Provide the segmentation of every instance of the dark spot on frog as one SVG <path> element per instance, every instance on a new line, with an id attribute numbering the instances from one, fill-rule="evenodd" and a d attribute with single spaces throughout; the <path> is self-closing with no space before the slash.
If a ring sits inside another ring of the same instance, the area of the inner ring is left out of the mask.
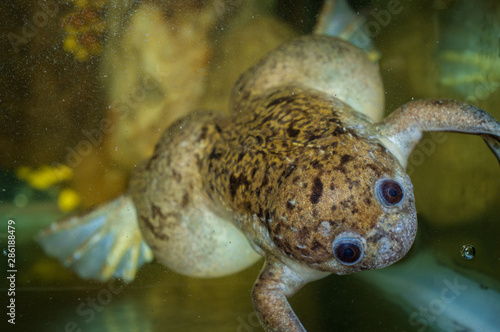
<path id="1" fill-rule="evenodd" d="M 346 174 L 347 172 L 347 170 L 345 166 L 346 164 L 354 159 L 351 155 L 345 154 L 341 157 L 339 165 L 338 165 L 332 168 L 341 172 L 341 173 Z"/>
<path id="2" fill-rule="evenodd" d="M 269 233 L 271 233 L 271 230 L 270 223 L 272 220 L 272 215 L 274 215 L 274 213 L 271 213 L 267 208 L 264 212 L 264 223 Z"/>
<path id="3" fill-rule="evenodd" d="M 276 245 L 278 247 L 288 256 L 292 256 L 292 249 L 289 243 L 285 241 L 283 241 L 279 238 L 277 236 L 273 236 L 273 241 Z"/>
<path id="4" fill-rule="evenodd" d="M 337 209 L 337 207 L 334 203 L 331 208 L 332 213 L 336 211 Z"/>
<path id="5" fill-rule="evenodd" d="M 238 162 L 240 162 L 243 158 L 245 155 L 245 153 L 241 152 L 238 156 Z"/>
<path id="6" fill-rule="evenodd" d="M 286 204 L 287 209 L 290 211 L 294 209 L 295 208 L 295 204 L 292 204 L 292 201 L 288 200 Z"/>
<path id="7" fill-rule="evenodd" d="M 343 166 L 350 161 L 352 161 L 354 159 L 351 155 L 345 154 L 341 157 L 340 164 L 339 166 L 341 167 Z"/>
<path id="8" fill-rule="evenodd" d="M 141 222 L 141 224 L 145 225 L 155 236 L 156 237 L 163 240 L 167 240 L 169 239 L 168 235 L 163 232 L 161 232 L 159 227 L 155 227 L 149 220 L 149 219 L 143 216 L 139 216 L 139 218 Z"/>
<path id="9" fill-rule="evenodd" d="M 256 215 L 262 222 L 263 220 L 263 211 L 261 206 L 259 206 Z"/>
<path id="10" fill-rule="evenodd" d="M 278 184 L 281 184 L 283 178 L 286 179 L 288 178 L 296 167 L 295 165 L 291 164 L 283 171 L 278 180 Z"/>
<path id="11" fill-rule="evenodd" d="M 241 174 L 237 177 L 235 177 L 232 173 L 229 180 L 229 191 L 232 198 L 234 199 L 234 198 L 239 187 L 243 185 L 244 186 L 248 186 L 249 184 L 248 180 L 247 179 L 243 174 Z"/>
<path id="12" fill-rule="evenodd" d="M 314 239 L 312 244 L 311 249 L 313 251 L 317 251 L 319 249 L 323 249 L 324 247 L 318 240 Z"/>
<path id="13" fill-rule="evenodd" d="M 252 210 L 252 206 L 251 202 L 247 201 L 245 201 L 243 205 L 244 206 L 247 213 L 250 213 Z"/>
<path id="14" fill-rule="evenodd" d="M 181 206 L 183 208 L 184 208 L 188 205 L 189 201 L 189 194 L 186 192 L 185 192 L 182 199 Z"/>
<path id="15" fill-rule="evenodd" d="M 272 120 L 273 120 L 273 114 L 270 114 L 261 121 L 260 124 L 263 125 L 268 122 Z"/>
<path id="16" fill-rule="evenodd" d="M 317 160 L 316 160 L 312 162 L 311 161 L 311 166 L 315 169 L 317 169 L 321 168 L 321 162 Z"/>
<path id="17" fill-rule="evenodd" d="M 196 164 L 199 170 L 200 168 L 200 171 L 203 166 L 203 163 L 198 153 L 195 154 Z"/>
<path id="18" fill-rule="evenodd" d="M 350 206 L 351 202 L 350 200 L 342 200 L 344 201 L 340 202 L 340 205 L 345 208 L 348 208 Z"/>
<path id="19" fill-rule="evenodd" d="M 292 179 L 292 183 L 295 184 L 299 181 L 300 177 L 298 176 L 297 176 Z"/>
<path id="20" fill-rule="evenodd" d="M 222 132 L 222 130 L 218 124 L 215 124 L 215 128 L 220 135 Z"/>
<path id="21" fill-rule="evenodd" d="M 179 183 L 182 181 L 182 177 L 180 173 L 174 169 L 172 170 L 172 174 L 176 181 Z"/>
<path id="22" fill-rule="evenodd" d="M 372 236 L 367 238 L 367 242 L 377 243 L 379 240 L 387 236 L 387 232 L 383 231 L 384 230 L 380 230 Z"/>
<path id="23" fill-rule="evenodd" d="M 255 175 L 258 169 L 256 167 L 252 169 L 251 173 L 251 177 L 252 179 Z"/>
<path id="24" fill-rule="evenodd" d="M 284 102 L 286 104 L 290 103 L 294 101 L 294 98 L 289 96 L 288 97 L 284 97 L 278 98 L 273 100 L 267 104 L 266 108 L 269 108 L 275 106 Z"/>
<path id="25" fill-rule="evenodd" d="M 375 174 L 378 178 L 379 177 L 383 174 L 382 173 L 379 167 L 376 167 L 378 166 L 372 163 L 370 163 L 365 166 L 369 168 L 375 173 Z"/>
<path id="26" fill-rule="evenodd" d="M 262 145 L 263 141 L 264 141 L 262 137 L 259 135 L 257 137 L 256 135 L 257 143 L 257 144 Z"/>
<path id="27" fill-rule="evenodd" d="M 335 187 L 333 181 L 330 185 L 330 190 L 333 191 L 335 190 Z"/>
<path id="28" fill-rule="evenodd" d="M 222 153 L 219 153 L 215 151 L 215 148 L 213 148 L 209 156 L 208 155 L 208 159 L 214 159 L 218 160 L 222 155 Z"/>
<path id="29" fill-rule="evenodd" d="M 335 128 L 332 134 L 334 135 L 332 136 L 340 136 L 345 134 L 345 132 L 342 128 L 342 126 L 341 128 L 340 126 Z"/>
<path id="30" fill-rule="evenodd" d="M 386 148 L 386 147 L 382 145 L 383 144 L 377 142 L 376 144 L 379 149 L 379 152 L 385 154 L 390 154 L 390 153 Z"/>
<path id="31" fill-rule="evenodd" d="M 265 174 L 262 181 L 261 186 L 262 187 L 268 186 L 266 185 L 270 182 L 269 181 L 267 174 Z"/>
<path id="32" fill-rule="evenodd" d="M 294 138 L 298 136 L 300 132 L 300 129 L 294 129 L 293 126 L 294 123 L 293 120 L 287 128 L 287 130 L 286 130 L 289 137 Z"/>
<path id="33" fill-rule="evenodd" d="M 314 180 L 312 188 L 312 192 L 310 198 L 311 203 L 313 204 L 317 204 L 321 198 L 323 191 L 323 184 L 320 178 L 318 177 L 317 176 Z"/>
<path id="34" fill-rule="evenodd" d="M 298 230 L 297 235 L 297 239 L 298 239 L 300 243 L 305 243 L 308 238 L 309 238 L 310 234 L 310 230 L 306 227 L 302 227 Z"/>
<path id="35" fill-rule="evenodd" d="M 198 142 L 205 139 L 207 135 L 208 128 L 205 126 L 203 126 L 201 130 L 201 133 L 197 140 L 197 142 Z"/>
<path id="36" fill-rule="evenodd" d="M 318 139 L 322 137 L 321 135 L 310 134 L 308 138 L 307 139 L 306 144 L 314 140 Z"/>
<path id="37" fill-rule="evenodd" d="M 371 201 L 370 197 L 365 197 L 363 201 L 364 201 L 366 205 L 370 206 L 372 203 L 372 199 Z"/>

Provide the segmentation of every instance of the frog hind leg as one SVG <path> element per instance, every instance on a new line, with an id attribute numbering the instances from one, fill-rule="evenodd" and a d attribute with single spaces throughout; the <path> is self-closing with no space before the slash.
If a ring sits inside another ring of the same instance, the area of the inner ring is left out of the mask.
<path id="1" fill-rule="evenodd" d="M 96 279 L 102 281 L 106 281 L 113 277 L 129 282 L 133 280 L 139 267 L 153 259 L 152 251 L 144 241 L 138 227 L 136 211 L 130 196 L 124 195 L 114 200 L 80 216 L 73 216 L 53 224 L 39 233 L 36 239 L 48 255 L 56 258 L 73 270 L 81 277 L 85 279 Z"/>
<path id="2" fill-rule="evenodd" d="M 209 184 L 203 183 L 208 177 L 202 173 L 210 171 L 209 160 L 220 156 L 212 150 L 214 141 L 220 138 L 220 129 L 216 123 L 216 116 L 208 113 L 195 113 L 183 118 L 169 128 L 158 142 L 153 156 L 134 173 L 131 179 L 130 188 L 138 213 L 139 225 L 146 240 L 152 249 L 158 261 L 180 274 L 196 277 L 218 277 L 238 272 L 256 262 L 260 257 L 252 248 L 244 234 L 238 229 L 224 210 L 209 197 L 204 187 Z"/>

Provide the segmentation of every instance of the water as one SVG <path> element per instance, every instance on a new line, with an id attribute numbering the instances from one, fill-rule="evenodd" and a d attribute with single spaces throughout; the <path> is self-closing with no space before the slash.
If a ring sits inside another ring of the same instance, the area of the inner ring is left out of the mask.
<path id="1" fill-rule="evenodd" d="M 126 285 L 119 281 L 100 283 L 82 280 L 45 254 L 33 240 L 38 231 L 78 205 L 83 209 L 113 197 L 124 190 L 129 172 L 149 153 L 161 130 L 179 116 L 197 107 L 216 109 L 226 112 L 231 83 L 264 52 L 297 35 L 311 30 L 319 6 L 313 1 L 292 6 L 281 4 L 251 5 L 249 0 L 241 11 L 241 1 L 213 1 L 213 8 L 177 4 L 169 9 L 156 4 L 145 9 L 131 1 L 119 8 L 110 0 L 83 10 L 68 2 L 21 1 L 0 4 L 3 37 L 0 55 L 0 110 L 0 189 L 0 236 L 3 313 L 10 298 L 15 298 L 15 326 L 7 323 L 8 316 L 2 313 L 0 326 L 7 326 L 8 330 L 70 331 L 261 331 L 252 307 L 250 293 L 263 261 L 235 275 L 214 279 L 197 279 L 180 276 L 155 263 L 144 266 L 133 283 Z M 386 106 L 388 113 L 413 98 L 452 98 L 472 102 L 500 118 L 498 83 L 499 72 L 498 7 L 494 1 L 484 1 L 472 10 L 461 1 L 433 1 L 431 6 L 402 1 L 398 7 L 392 1 L 375 1 L 371 7 L 358 7 L 367 18 L 366 26 L 377 50 L 386 91 Z M 444 257 L 448 268 L 471 272 L 471 279 L 484 286 L 483 277 L 487 275 L 490 289 L 500 282 L 500 212 L 498 205 L 500 190 L 500 170 L 493 156 L 479 138 L 453 134 L 426 135 L 410 160 L 408 171 L 413 181 L 420 223 L 418 239 L 407 260 L 412 259 L 429 247 Z M 420 331 L 421 325 L 413 324 L 406 306 L 395 304 L 395 297 L 354 276 L 331 276 L 306 286 L 290 299 L 291 305 L 309 331 Z M 8 220 L 15 220 L 15 272 L 8 272 Z M 182 11 L 202 17 L 196 25 L 178 13 L 174 25 L 157 12 L 161 9 L 169 13 Z M 19 173 L 21 166 L 32 166 L 32 172 L 47 164 L 51 170 L 34 175 L 35 183 Z M 15 274 L 15 296 L 8 296 L 10 283 L 6 277 Z M 123 27 L 133 23 L 144 29 L 133 35 Z M 460 72 L 476 74 L 474 82 L 461 80 Z M 62 164 L 70 166 L 71 176 L 61 171 Z M 461 22 L 466 22 L 467 31 L 456 32 Z M 477 66 L 467 54 L 488 65 Z M 460 44 L 463 38 L 480 42 Z M 83 19 L 85 24 L 70 18 L 75 15 Z M 72 44 L 77 33 L 78 48 Z M 60 195 L 70 188 L 69 196 Z"/>

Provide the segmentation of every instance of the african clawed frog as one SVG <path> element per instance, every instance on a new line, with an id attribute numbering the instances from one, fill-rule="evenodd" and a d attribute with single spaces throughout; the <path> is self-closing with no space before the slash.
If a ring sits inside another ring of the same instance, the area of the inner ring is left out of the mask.
<path id="1" fill-rule="evenodd" d="M 255 309 L 264 328 L 269 331 L 305 331 L 303 326 L 286 300 L 305 284 L 333 273 L 344 274 L 385 267 L 401 259 L 411 247 L 418 228 L 411 181 L 405 172 L 408 157 L 424 131 L 448 131 L 481 134 L 499 159 L 500 123 L 478 108 L 450 100 L 421 100 L 408 103 L 382 121 L 384 92 L 378 68 L 362 51 L 342 40 L 324 36 L 307 36 L 288 43 L 273 51 L 242 76 L 235 85 L 232 100 L 232 115 L 228 117 L 208 112 L 196 112 L 181 119 L 167 130 L 156 146 L 153 156 L 139 167 L 132 177 L 128 194 L 86 216 L 67 220 L 66 225 L 73 222 L 73 227 L 55 226 L 41 234 L 40 241 L 49 253 L 62 258 L 75 251 L 70 261 L 82 275 L 106 277 L 118 276 L 131 280 L 137 266 L 151 259 L 151 249 L 158 261 L 182 274 L 201 277 L 215 277 L 237 272 L 254 263 L 261 256 L 265 256 L 265 265 L 254 286 L 252 296 Z M 113 232 L 117 238 L 125 239 L 124 228 L 132 239 L 102 258 L 99 270 L 77 262 L 97 241 L 90 240 L 96 233 L 61 253 L 55 249 L 54 236 L 63 232 L 76 233 L 76 225 L 96 223 L 100 235 Z M 107 217 L 96 222 L 104 213 Z"/>

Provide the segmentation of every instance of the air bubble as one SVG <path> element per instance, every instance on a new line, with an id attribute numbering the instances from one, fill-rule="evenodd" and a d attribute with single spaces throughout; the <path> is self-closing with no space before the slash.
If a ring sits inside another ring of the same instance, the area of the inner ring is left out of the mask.
<path id="1" fill-rule="evenodd" d="M 461 255 L 464 259 L 469 260 L 475 257 L 475 248 L 471 245 L 463 245 L 461 249 Z"/>

